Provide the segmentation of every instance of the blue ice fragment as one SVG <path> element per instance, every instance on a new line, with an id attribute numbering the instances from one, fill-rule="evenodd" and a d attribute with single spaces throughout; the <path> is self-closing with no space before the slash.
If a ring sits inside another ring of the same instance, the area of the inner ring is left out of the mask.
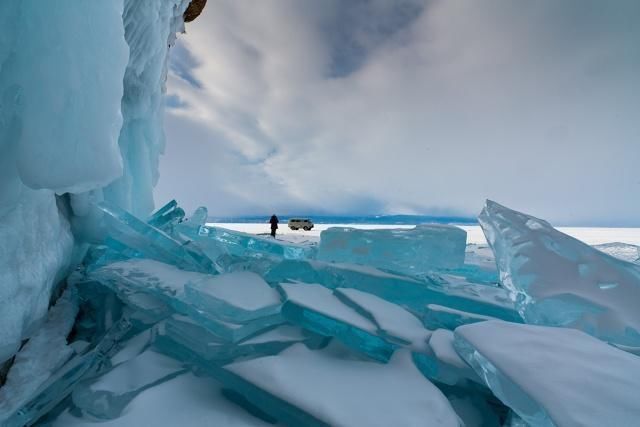
<path id="1" fill-rule="evenodd" d="M 495 318 L 475 313 L 466 312 L 435 304 L 428 304 L 422 319 L 425 326 L 430 329 L 444 329 L 453 330 L 458 327 L 467 324 L 490 320 L 496 320 Z"/>
<path id="2" fill-rule="evenodd" d="M 317 284 L 295 283 L 297 284 L 282 284 L 278 286 L 285 299 L 281 314 L 289 321 L 306 329 L 322 335 L 335 337 L 349 347 L 374 359 L 384 362 L 388 361 L 394 351 L 398 346 L 378 335 L 378 328 L 376 324 L 341 302 L 329 289 Z"/>
<path id="3" fill-rule="evenodd" d="M 185 216 L 184 210 L 180 208 L 175 200 L 172 200 L 153 213 L 147 220 L 147 223 L 152 226 L 170 232 L 173 226 L 183 220 Z"/>
<path id="4" fill-rule="evenodd" d="M 264 276 L 269 283 L 275 284 L 290 281 L 298 281 L 308 283 L 318 283 L 331 289 L 342 287 L 356 289 L 373 294 L 381 298 L 410 309 L 414 313 L 422 315 L 427 304 L 437 304 L 454 308 L 459 310 L 474 312 L 506 320 L 518 321 L 519 315 L 514 309 L 507 291 L 501 288 L 471 283 L 462 280 L 450 281 L 440 278 L 438 282 L 428 277 L 420 279 L 381 271 L 369 266 L 327 263 L 316 261 L 304 261 L 286 260 L 274 265 Z"/>
<path id="5" fill-rule="evenodd" d="M 498 398 L 517 413 L 530 426 L 627 426 L 636 425 L 640 415 L 637 394 L 640 384 L 640 358 L 620 350 L 582 332 L 574 329 L 517 324 L 499 321 L 487 321 L 463 326 L 456 329 L 454 346 L 459 355 L 473 368 Z"/>
<path id="6" fill-rule="evenodd" d="M 425 377 L 443 384 L 467 388 L 471 387 L 469 380 L 475 384 L 483 384 L 478 376 L 455 351 L 454 346 L 454 336 L 452 332 L 444 329 L 438 329 L 432 333 L 429 338 L 427 351 L 413 352 L 412 356 L 415 364 Z"/>
<path id="7" fill-rule="evenodd" d="M 175 265 L 181 268 L 209 273 L 216 272 L 213 262 L 201 252 L 194 250 L 174 239 L 162 231 L 144 222 L 127 212 L 106 202 L 102 202 L 97 206 L 104 212 L 109 235 L 115 240 L 131 248 L 149 258 Z"/>
<path id="8" fill-rule="evenodd" d="M 640 266 L 614 258 L 556 230 L 548 222 L 512 210 L 488 200 L 478 219 L 495 254 L 502 285 L 511 291 L 517 308 L 527 323 L 577 328 L 606 341 L 626 346 L 640 346 L 640 311 L 637 306 L 640 299 Z"/>
<path id="9" fill-rule="evenodd" d="M 461 267 L 464 261 L 466 244 L 466 232 L 460 228 L 454 226 L 439 224 L 419 225 L 412 229 L 396 229 L 368 230 L 334 227 L 322 232 L 317 258 L 322 261 L 350 263 L 366 265 L 410 275 L 417 275 L 426 273 L 432 270 L 445 268 L 449 269 Z"/>

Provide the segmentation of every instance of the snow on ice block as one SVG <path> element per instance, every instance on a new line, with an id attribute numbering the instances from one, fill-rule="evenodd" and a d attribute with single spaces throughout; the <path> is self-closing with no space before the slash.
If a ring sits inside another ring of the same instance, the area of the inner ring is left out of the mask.
<path id="1" fill-rule="evenodd" d="M 454 226 L 439 224 L 419 225 L 412 229 L 399 229 L 365 230 L 352 228 L 332 227 L 322 232 L 317 259 L 329 262 L 340 262 L 369 265 L 410 275 L 422 274 L 435 269 L 460 267 L 464 263 L 466 243 L 466 232 L 460 228 Z"/>
<path id="2" fill-rule="evenodd" d="M 232 255 L 241 256 L 268 257 L 273 256 L 288 259 L 310 259 L 315 257 L 316 248 L 312 246 L 281 241 L 270 237 L 263 237 L 217 227 L 200 226 L 196 234 L 186 223 L 180 225 L 177 230 L 188 235 L 198 243 L 212 241 L 223 247 L 226 252 Z"/>
<path id="3" fill-rule="evenodd" d="M 100 268 L 90 273 L 89 278 L 97 281 L 109 287 L 119 294 L 131 295 L 140 292 L 156 297 L 175 311 L 189 317 L 223 339 L 232 342 L 236 342 L 261 331 L 283 323 L 283 318 L 278 311 L 244 322 L 224 320 L 216 311 L 203 310 L 186 298 L 185 287 L 188 283 L 195 283 L 213 276 L 200 273 L 181 270 L 173 266 L 152 260 L 144 259 L 133 259 L 113 263 Z M 261 295 L 246 294 L 246 304 L 251 304 L 248 299 L 255 298 L 259 301 L 264 301 Z M 122 298 L 127 301 L 127 296 Z"/>
<path id="4" fill-rule="evenodd" d="M 489 242 L 495 253 L 502 284 L 513 292 L 517 308 L 527 323 L 577 328 L 608 342 L 629 346 L 640 346 L 640 311 L 637 306 L 640 299 L 640 267 L 609 256 L 555 229 L 548 222 L 512 210 L 488 200 L 478 219 Z"/>
<path id="5" fill-rule="evenodd" d="M 454 337 L 453 332 L 443 329 L 438 329 L 432 332 L 428 342 L 428 351 L 418 352 L 413 352 L 413 360 L 419 370 L 428 378 L 448 385 L 465 386 L 469 380 L 482 385 L 482 382 L 478 376 L 473 370 L 456 352 L 454 348 Z"/>
<path id="6" fill-rule="evenodd" d="M 460 326 L 473 323 L 490 320 L 497 320 L 494 318 L 489 316 L 457 310 L 435 304 L 427 304 L 426 311 L 423 317 L 423 324 L 430 329 L 438 329 L 442 328 L 446 329 L 453 330 Z"/>
<path id="7" fill-rule="evenodd" d="M 488 321 L 456 328 L 454 346 L 459 355 L 477 372 L 500 400 L 512 409 L 531 426 L 627 426 L 636 425 L 640 416 L 638 393 L 640 389 L 640 358 L 615 348 L 580 331 L 570 329 L 516 324 L 498 321 Z"/>
<path id="8" fill-rule="evenodd" d="M 212 276 L 207 276 L 185 285 L 185 294 L 186 300 L 201 309 L 209 313 L 215 313 L 220 319 L 236 322 L 244 322 L 279 313 L 281 304 L 278 292 L 272 288 L 257 274 L 250 272 L 235 272 Z"/>
<path id="9" fill-rule="evenodd" d="M 419 319 L 410 312 L 400 306 L 387 301 L 372 294 L 349 288 L 338 288 L 333 292 L 340 300 L 374 323 L 378 329 L 378 334 L 395 343 L 408 346 L 415 351 L 424 349 L 431 332 L 425 328 Z"/>
<path id="10" fill-rule="evenodd" d="M 219 370 L 218 377 L 226 386 L 244 395 L 249 402 L 286 425 L 325 426 L 397 426 L 414 425 L 443 427 L 460 425 L 459 419 L 442 393 L 419 373 L 411 361 L 409 353 L 405 351 L 398 351 L 387 365 L 366 361 L 340 359 L 324 351 L 311 351 L 298 343 L 279 355 L 234 363 Z"/>
<path id="11" fill-rule="evenodd" d="M 397 346 L 378 335 L 378 328 L 373 321 L 361 315 L 350 307 L 342 303 L 329 289 L 317 284 L 295 283 L 297 284 L 282 284 L 277 287 L 286 299 L 282 309 L 282 315 L 289 321 L 311 331 L 322 335 L 335 337 L 351 348 L 377 360 L 384 362 L 388 361 Z"/>
<path id="12" fill-rule="evenodd" d="M 319 283 L 326 287 L 333 289 L 340 287 L 352 288 L 367 292 L 389 301 L 411 309 L 414 313 L 423 314 L 427 304 L 437 304 L 454 308 L 459 310 L 479 313 L 510 321 L 519 321 L 520 317 L 515 309 L 506 289 L 467 282 L 463 280 L 448 281 L 439 276 L 438 282 L 428 276 L 421 279 L 385 272 L 372 267 L 349 264 L 338 264 L 307 260 L 303 261 L 285 260 L 272 267 L 265 275 L 265 280 L 272 284 L 293 281 L 309 283 Z"/>
<path id="13" fill-rule="evenodd" d="M 130 403 L 120 417 L 112 420 L 99 420 L 89 417 L 82 417 L 74 411 L 66 410 L 59 415 L 51 424 L 55 427 L 121 427 L 142 426 L 165 427 L 185 426 L 194 427 L 228 426 L 239 427 L 265 427 L 270 425 L 251 415 L 246 411 L 230 402 L 223 396 L 220 384 L 212 378 L 198 377 L 190 373 L 186 373 L 156 386 L 147 389 L 138 394 Z"/>
<path id="14" fill-rule="evenodd" d="M 212 273 L 216 272 L 213 262 L 200 251 L 188 247 L 168 235 L 164 232 L 144 222 L 122 209 L 106 202 L 102 202 L 97 205 L 105 214 L 105 221 L 110 237 L 120 243 L 125 245 L 142 254 L 143 256 L 190 270 Z M 121 247 L 113 247 L 117 252 Z"/>
<path id="15" fill-rule="evenodd" d="M 72 394 L 73 404 L 85 413 L 100 419 L 111 419 L 119 417 L 133 398 L 146 389 L 155 386 L 176 376 L 186 372 L 185 368 L 176 360 L 150 350 L 148 350 L 127 361 L 116 366 L 105 374 L 96 379 L 92 379 L 77 385 Z"/>
<path id="16" fill-rule="evenodd" d="M 0 425 L 4 425 L 5 421 L 23 405 L 29 401 L 38 390 L 40 386 L 60 368 L 74 353 L 71 347 L 67 346 L 67 337 L 73 326 L 78 310 L 78 296 L 75 288 L 69 286 L 48 313 L 46 321 L 15 356 L 14 362 L 7 375 L 5 384 L 0 387 Z"/>

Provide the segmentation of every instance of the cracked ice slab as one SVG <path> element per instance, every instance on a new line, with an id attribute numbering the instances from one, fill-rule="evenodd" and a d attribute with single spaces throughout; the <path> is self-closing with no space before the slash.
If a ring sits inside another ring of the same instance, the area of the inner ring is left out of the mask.
<path id="1" fill-rule="evenodd" d="M 335 227 L 322 231 L 320 244 L 318 248 L 318 260 L 333 262 L 341 262 L 375 266 L 380 268 L 411 275 L 423 274 L 435 269 L 460 267 L 464 263 L 466 243 L 466 232 L 460 228 L 454 226 L 439 224 L 419 225 L 412 229 L 398 229 L 364 230 L 360 229 Z"/>
<path id="2" fill-rule="evenodd" d="M 298 343 L 279 355 L 235 363 L 220 369 L 218 376 L 225 385 L 242 394 L 254 405 L 287 425 L 324 426 L 370 426 L 413 425 L 447 427 L 460 425 L 459 420 L 445 396 L 416 370 L 407 351 L 398 351 L 387 365 L 374 362 L 339 359 L 324 351 L 311 351 Z"/>
<path id="3" fill-rule="evenodd" d="M 489 243 L 494 251 L 503 286 L 513 292 L 516 307 L 527 323 L 577 328 L 608 342 L 629 346 L 640 347 L 640 311 L 637 306 L 640 299 L 640 266 L 614 258 L 599 251 L 588 245 L 558 231 L 545 221 L 507 208 L 487 199 L 485 207 L 478 218 Z"/>
<path id="4" fill-rule="evenodd" d="M 516 324 L 498 321 L 488 321 L 456 328 L 454 346 L 459 355 L 480 375 L 497 397 L 510 407 L 531 426 L 626 426 L 635 425 L 640 417 L 640 406 L 637 401 L 640 388 L 640 358 L 615 348 L 580 331 L 570 329 Z"/>
<path id="5" fill-rule="evenodd" d="M 398 346 L 379 335 L 379 328 L 372 320 L 362 315 L 352 308 L 344 304 L 328 289 L 318 284 L 294 283 L 296 284 L 282 284 L 277 287 L 285 299 L 282 309 L 282 315 L 289 321 L 311 331 L 322 335 L 335 337 L 349 347 L 379 361 L 387 362 Z"/>
<path id="6" fill-rule="evenodd" d="M 430 329 L 438 329 L 442 328 L 446 329 L 453 330 L 460 326 L 467 324 L 490 320 L 496 320 L 495 318 L 475 313 L 466 312 L 435 304 L 427 304 L 426 311 L 422 318 L 424 325 Z"/>
<path id="7" fill-rule="evenodd" d="M 426 329 L 418 318 L 402 307 L 387 301 L 372 294 L 349 288 L 338 288 L 333 292 L 341 301 L 354 309 L 359 313 L 374 322 L 378 329 L 378 334 L 384 337 L 388 340 L 402 345 L 406 345 L 415 350 L 420 350 L 425 348 L 426 342 L 432 332 Z"/>
<path id="8" fill-rule="evenodd" d="M 356 289 L 373 294 L 383 299 L 406 307 L 419 314 L 423 313 L 427 304 L 438 304 L 464 311 L 474 312 L 510 321 L 519 321 L 520 317 L 514 308 L 508 292 L 503 288 L 472 283 L 461 279 L 450 281 L 438 276 L 437 281 L 429 277 L 420 279 L 382 271 L 372 267 L 349 264 L 338 264 L 307 260 L 285 260 L 269 268 L 264 278 L 271 284 L 292 281 L 311 283 L 319 283 L 330 289 L 341 287 Z"/>
<path id="9" fill-rule="evenodd" d="M 258 278 L 247 272 L 229 273 L 221 276 L 229 276 L 219 282 L 210 280 L 213 276 L 201 273 L 181 270 L 171 265 L 147 259 L 132 259 L 125 261 L 115 262 L 100 268 L 90 273 L 89 278 L 97 281 L 112 289 L 117 293 L 125 295 L 123 300 L 131 300 L 130 296 L 140 292 L 154 296 L 177 312 L 187 316 L 227 341 L 236 342 L 263 330 L 283 323 L 283 319 L 274 303 L 278 303 L 278 294 Z M 224 284 L 218 292 L 213 292 L 217 297 L 216 304 L 211 305 L 209 300 L 200 302 L 196 305 L 193 301 L 197 294 L 191 294 L 191 299 L 187 298 L 186 285 L 201 282 L 206 289 L 206 284 Z M 228 315 L 242 310 L 233 304 L 242 304 L 242 307 L 258 308 L 256 312 L 250 312 L 250 320 L 242 321 L 238 320 L 230 321 Z M 249 283 L 249 290 L 242 288 L 245 282 Z M 259 292 L 255 290 L 261 286 L 266 287 Z"/>

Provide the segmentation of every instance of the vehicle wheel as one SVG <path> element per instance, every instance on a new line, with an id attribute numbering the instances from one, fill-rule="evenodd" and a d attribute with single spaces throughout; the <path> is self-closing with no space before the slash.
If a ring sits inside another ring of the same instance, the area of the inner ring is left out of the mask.
<path id="1" fill-rule="evenodd" d="M 295 231 L 299 229 L 296 227 L 290 227 L 292 231 L 293 230 Z"/>
<path id="2" fill-rule="evenodd" d="M 306 226 L 305 226 L 302 228 L 306 231 L 309 231 L 310 229 L 310 227 Z"/>

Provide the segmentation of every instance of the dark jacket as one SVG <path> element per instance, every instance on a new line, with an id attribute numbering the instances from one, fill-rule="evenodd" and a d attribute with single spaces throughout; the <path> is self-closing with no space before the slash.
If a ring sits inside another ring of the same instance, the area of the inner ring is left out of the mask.
<path id="1" fill-rule="evenodd" d="M 271 229 L 277 229 L 279 221 L 276 215 L 273 215 L 270 219 Z"/>

